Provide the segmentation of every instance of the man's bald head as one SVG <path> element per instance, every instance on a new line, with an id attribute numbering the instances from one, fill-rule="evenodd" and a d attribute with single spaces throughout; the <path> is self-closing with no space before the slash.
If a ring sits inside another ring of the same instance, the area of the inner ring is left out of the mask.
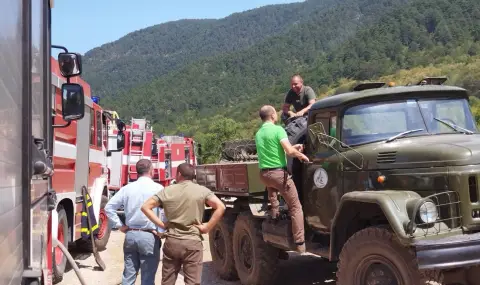
<path id="1" fill-rule="evenodd" d="M 265 105 L 260 108 L 259 115 L 262 121 L 264 121 L 264 122 L 271 119 L 274 119 L 275 114 L 276 116 L 276 111 L 274 107 L 270 105 Z"/>
<path id="2" fill-rule="evenodd" d="M 291 87 L 294 92 L 298 94 L 299 94 L 303 86 L 303 80 L 301 76 L 297 74 L 296 74 L 292 76 L 291 81 Z"/>
<path id="3" fill-rule="evenodd" d="M 303 83 L 303 78 L 298 74 L 294 74 L 291 78 L 292 81 L 296 80 L 295 81 L 299 80 L 298 81 Z"/>

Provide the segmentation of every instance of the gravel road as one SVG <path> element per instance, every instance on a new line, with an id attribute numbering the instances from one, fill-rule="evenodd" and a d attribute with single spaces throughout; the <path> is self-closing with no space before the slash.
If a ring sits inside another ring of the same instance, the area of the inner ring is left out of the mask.
<path id="1" fill-rule="evenodd" d="M 123 268 L 123 233 L 116 231 L 112 231 L 107 250 L 100 253 L 101 256 L 108 268 L 102 273 L 99 269 L 92 254 L 73 254 L 76 262 L 82 274 L 87 281 L 89 285 L 120 285 Z M 293 253 L 288 261 L 281 261 L 279 268 L 280 273 L 278 277 L 280 281 L 276 284 L 293 285 L 320 285 L 324 284 L 333 285 L 335 284 L 334 276 L 335 266 L 316 256 L 300 256 Z M 211 256 L 209 250 L 208 237 L 206 237 L 204 243 L 205 252 L 204 255 L 204 264 L 202 280 L 202 285 L 240 285 L 240 282 L 228 282 L 217 278 L 211 267 Z M 73 268 L 65 273 L 63 281 L 56 285 L 80 285 Z M 156 284 L 161 284 L 161 263 L 157 273 Z M 184 285 L 183 278 L 181 272 L 175 285 Z M 140 281 L 138 277 L 136 284 L 140 285 Z"/>

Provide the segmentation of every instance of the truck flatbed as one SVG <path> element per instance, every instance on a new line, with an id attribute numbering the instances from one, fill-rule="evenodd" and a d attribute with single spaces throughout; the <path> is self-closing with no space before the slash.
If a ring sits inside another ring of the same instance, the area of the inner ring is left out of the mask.
<path id="1" fill-rule="evenodd" d="M 196 168 L 196 175 L 197 183 L 208 188 L 218 195 L 225 195 L 239 197 L 257 196 L 259 194 L 263 194 L 265 190 L 260 180 L 259 174 L 258 161 L 249 161 L 247 162 L 228 162 L 198 165 Z"/>

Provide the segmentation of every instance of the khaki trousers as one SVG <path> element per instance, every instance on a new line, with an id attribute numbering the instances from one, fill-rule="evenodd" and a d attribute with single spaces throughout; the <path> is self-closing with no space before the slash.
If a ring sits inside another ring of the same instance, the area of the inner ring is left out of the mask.
<path id="1" fill-rule="evenodd" d="M 293 181 L 286 171 L 281 169 L 275 169 L 273 170 L 261 170 L 260 175 L 261 181 L 266 185 L 268 193 L 269 201 L 271 203 L 272 211 L 272 218 L 276 218 L 279 213 L 279 203 L 277 193 L 280 192 L 280 193 L 287 203 L 292 222 L 292 226 L 293 238 L 295 243 L 301 243 L 305 241 L 304 224 L 304 218 L 302 206 L 299 200 L 297 189 Z"/>
<path id="2" fill-rule="evenodd" d="M 162 285 L 175 285 L 181 267 L 183 266 L 184 280 L 185 285 L 196 285 L 201 284 L 201 280 L 203 265 L 203 243 L 199 240 L 178 239 L 170 237 L 166 237 L 163 248 Z"/>

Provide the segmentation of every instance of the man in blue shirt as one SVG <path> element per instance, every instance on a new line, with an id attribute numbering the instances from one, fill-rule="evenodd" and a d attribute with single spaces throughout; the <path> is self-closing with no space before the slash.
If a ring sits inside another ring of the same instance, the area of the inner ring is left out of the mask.
<path id="1" fill-rule="evenodd" d="M 158 192 L 163 190 L 163 186 L 157 183 L 152 180 L 153 168 L 151 161 L 147 159 L 140 159 L 136 165 L 136 170 L 138 174 L 138 180 L 123 187 L 110 200 L 104 208 L 110 221 L 111 226 L 118 228 L 121 232 L 125 233 L 124 250 L 124 267 L 122 285 L 134 285 L 138 273 L 141 268 L 141 285 L 147 285 L 154 284 L 155 276 L 159 265 L 161 241 L 159 237 L 159 233 L 163 233 L 165 229 L 159 228 L 146 217 L 141 210 L 143 203 Z M 122 205 L 124 206 L 125 218 L 125 226 L 121 221 L 116 212 Z M 157 208 L 157 214 L 165 221 L 163 210 Z"/>

